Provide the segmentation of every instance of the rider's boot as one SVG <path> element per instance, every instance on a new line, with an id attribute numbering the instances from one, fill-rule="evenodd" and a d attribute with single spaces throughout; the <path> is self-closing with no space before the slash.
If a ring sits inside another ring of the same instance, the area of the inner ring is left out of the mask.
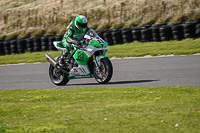
<path id="1" fill-rule="evenodd" d="M 64 61 L 66 57 L 67 54 L 68 56 L 68 52 L 67 48 L 62 48 L 62 51 L 63 53 L 59 59 L 59 64 L 61 67 L 65 67 L 65 61 Z"/>
<path id="2" fill-rule="evenodd" d="M 60 59 L 59 61 L 59 65 L 60 67 L 64 67 L 65 65 L 64 59 Z"/>
<path id="3" fill-rule="evenodd" d="M 64 67 L 65 65 L 65 63 L 64 58 L 65 58 L 63 54 L 59 59 L 59 65 L 60 67 Z"/>

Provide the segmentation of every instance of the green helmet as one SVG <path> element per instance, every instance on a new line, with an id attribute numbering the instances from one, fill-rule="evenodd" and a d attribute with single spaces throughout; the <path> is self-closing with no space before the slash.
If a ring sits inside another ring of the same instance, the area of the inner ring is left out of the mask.
<path id="1" fill-rule="evenodd" d="M 76 28 L 80 30 L 81 32 L 85 32 L 87 28 L 87 18 L 85 16 L 79 15 L 81 16 L 77 16 L 75 20 L 75 24 Z"/>

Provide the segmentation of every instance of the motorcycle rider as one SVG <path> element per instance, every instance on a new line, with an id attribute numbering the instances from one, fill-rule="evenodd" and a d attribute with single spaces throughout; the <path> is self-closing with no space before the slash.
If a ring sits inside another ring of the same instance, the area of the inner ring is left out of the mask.
<path id="1" fill-rule="evenodd" d="M 61 44 L 59 43 L 54 43 L 54 46 L 58 49 L 64 52 L 63 53 L 63 54 L 59 60 L 59 65 L 62 67 L 66 66 L 65 65 L 64 59 L 70 52 L 73 48 L 72 44 L 79 45 L 81 45 L 81 43 L 80 41 L 84 36 L 89 29 L 87 25 L 88 22 L 86 17 L 82 15 L 80 15 L 76 17 L 74 21 L 73 19 L 70 24 L 68 26 L 66 30 L 67 30 L 66 33 L 65 33 Z"/>

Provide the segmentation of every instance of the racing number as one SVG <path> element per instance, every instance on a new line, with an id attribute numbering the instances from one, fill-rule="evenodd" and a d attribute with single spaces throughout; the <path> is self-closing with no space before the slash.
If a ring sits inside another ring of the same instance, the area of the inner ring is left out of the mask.
<path id="1" fill-rule="evenodd" d="M 104 44 L 103 40 L 99 39 L 97 41 L 99 42 L 97 43 Z"/>

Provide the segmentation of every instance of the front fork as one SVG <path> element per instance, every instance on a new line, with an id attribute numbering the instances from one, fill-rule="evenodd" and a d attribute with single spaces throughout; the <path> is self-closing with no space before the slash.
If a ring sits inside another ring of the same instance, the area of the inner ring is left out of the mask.
<path id="1" fill-rule="evenodd" d="M 94 62 L 96 67 L 99 72 L 101 72 L 102 71 L 100 66 L 101 64 L 101 59 L 103 58 L 107 58 L 107 56 L 101 54 L 103 53 L 100 51 L 99 50 L 99 55 L 97 56 L 95 56 L 95 54 L 92 55 L 93 61 Z"/>
<path id="2" fill-rule="evenodd" d="M 95 54 L 92 55 L 93 61 L 94 62 L 96 67 L 98 71 L 101 71 L 100 64 L 101 63 L 98 63 L 96 58 L 95 55 Z"/>

